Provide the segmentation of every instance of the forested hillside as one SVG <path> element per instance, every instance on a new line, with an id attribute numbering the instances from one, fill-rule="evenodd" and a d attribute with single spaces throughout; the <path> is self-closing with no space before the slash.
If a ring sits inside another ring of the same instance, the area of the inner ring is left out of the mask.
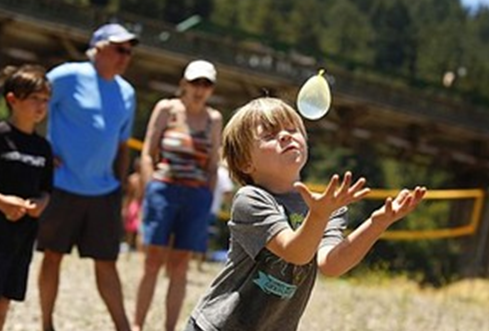
<path id="1" fill-rule="evenodd" d="M 194 15 L 199 15 L 201 22 L 194 28 L 233 38 L 288 52 L 296 52 L 329 61 L 333 65 L 341 65 L 352 71 L 384 73 L 404 83 L 428 89 L 444 88 L 468 102 L 486 103 L 489 99 L 489 62 L 486 57 L 489 52 L 489 8 L 483 8 L 471 13 L 457 0 L 319 0 L 189 0 L 183 1 L 161 0 L 112 0 L 112 8 L 149 16 L 177 24 Z M 109 2 L 104 0 L 92 2 Z"/>

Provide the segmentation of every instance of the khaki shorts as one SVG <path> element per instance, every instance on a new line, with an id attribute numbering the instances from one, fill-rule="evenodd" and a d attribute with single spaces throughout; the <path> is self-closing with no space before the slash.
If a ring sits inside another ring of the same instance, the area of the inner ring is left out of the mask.
<path id="1" fill-rule="evenodd" d="M 84 196 L 71 193 L 62 190 L 56 189 L 52 193 L 50 202 L 39 221 L 39 230 L 36 250 L 43 251 L 47 249 L 60 253 L 70 253 L 73 247 L 76 246 L 81 257 L 87 257 L 99 260 L 116 260 L 119 252 L 119 247 L 122 234 L 121 207 L 121 191 L 117 190 L 106 195 L 98 196 Z"/>

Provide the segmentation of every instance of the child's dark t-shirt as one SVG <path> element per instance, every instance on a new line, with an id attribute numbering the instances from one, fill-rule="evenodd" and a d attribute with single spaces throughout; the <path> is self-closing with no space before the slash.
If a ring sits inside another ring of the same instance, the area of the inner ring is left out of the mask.
<path id="1" fill-rule="evenodd" d="M 0 193 L 4 195 L 12 195 L 26 199 L 39 197 L 42 192 L 51 192 L 53 176 L 53 159 L 50 145 L 47 140 L 35 133 L 27 134 L 20 131 L 5 121 L 0 121 Z M 0 212 L 0 296 L 19 301 L 24 299 L 28 274 L 28 269 L 32 256 L 32 251 L 38 228 L 38 220 L 28 215 L 15 222 L 7 220 L 3 212 Z"/>

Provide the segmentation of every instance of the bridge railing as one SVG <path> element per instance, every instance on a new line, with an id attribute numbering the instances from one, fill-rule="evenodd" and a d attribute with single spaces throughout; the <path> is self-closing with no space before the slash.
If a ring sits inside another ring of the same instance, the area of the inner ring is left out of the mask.
<path id="1" fill-rule="evenodd" d="M 124 12 L 112 13 L 93 6 L 77 6 L 58 0 L 0 0 L 0 7 L 11 12 L 80 29 L 87 33 L 87 38 L 95 26 L 107 21 L 116 20 L 132 26 L 133 30 L 139 33 L 143 45 L 193 57 L 198 56 L 207 57 L 219 63 L 250 72 L 272 76 L 283 79 L 285 83 L 298 86 L 317 71 L 321 67 L 327 67 L 333 93 L 353 96 L 374 107 L 380 103 L 397 111 L 409 113 L 437 122 L 447 122 L 452 125 L 459 126 L 486 133 L 489 127 L 488 108 L 471 105 L 444 97 L 423 97 L 422 93 L 405 88 L 392 87 L 387 77 L 384 82 L 367 80 L 337 66 L 332 63 L 327 65 L 309 57 L 276 51 L 259 44 L 250 45 L 226 36 L 219 36 L 203 33 L 193 30 L 182 33 L 177 31 L 173 25 Z"/>

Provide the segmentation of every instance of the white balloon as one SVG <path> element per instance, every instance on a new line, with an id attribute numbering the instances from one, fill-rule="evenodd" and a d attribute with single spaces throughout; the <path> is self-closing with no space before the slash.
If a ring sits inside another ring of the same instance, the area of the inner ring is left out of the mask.
<path id="1" fill-rule="evenodd" d="M 326 80 L 323 76 L 324 70 L 320 70 L 318 74 L 308 79 L 301 88 L 298 94 L 297 101 L 297 106 L 301 115 L 306 118 L 312 120 L 316 120 L 326 115 L 331 105 L 331 94 L 329 86 Z"/>

